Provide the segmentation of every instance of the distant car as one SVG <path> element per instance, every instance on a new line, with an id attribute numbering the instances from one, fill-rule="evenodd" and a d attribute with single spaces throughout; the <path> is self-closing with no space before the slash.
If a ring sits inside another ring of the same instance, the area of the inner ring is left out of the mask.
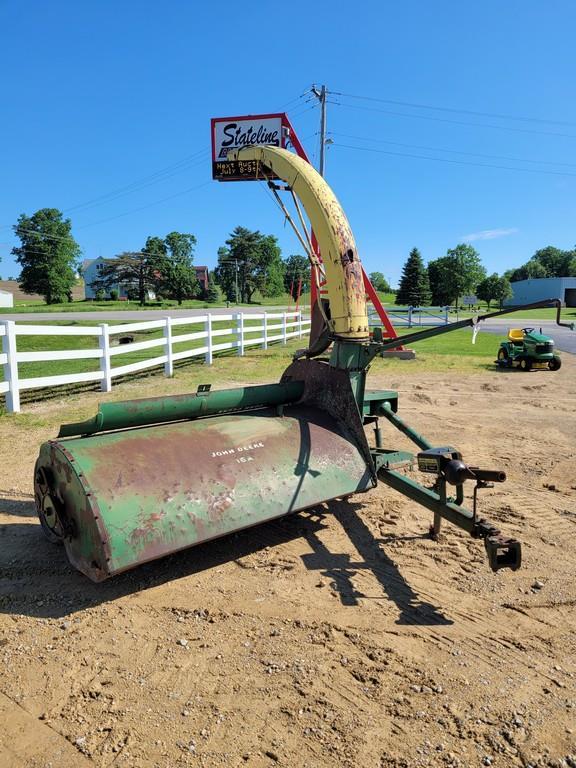
<path id="1" fill-rule="evenodd" d="M 559 370 L 561 366 L 561 358 L 555 350 L 553 338 L 536 331 L 532 326 L 520 329 L 509 329 L 508 340 L 501 342 L 497 357 L 496 364 L 502 368 L 511 368 L 515 366 L 525 371 L 529 371 L 533 369 L 541 369 L 555 371 Z"/>

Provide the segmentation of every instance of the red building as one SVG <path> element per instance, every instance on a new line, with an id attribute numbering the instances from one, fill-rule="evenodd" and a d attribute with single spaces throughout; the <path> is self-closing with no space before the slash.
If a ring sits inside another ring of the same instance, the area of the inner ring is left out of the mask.
<path id="1" fill-rule="evenodd" d="M 196 276 L 203 290 L 206 291 L 208 287 L 209 281 L 209 272 L 207 266 L 194 266 Z"/>

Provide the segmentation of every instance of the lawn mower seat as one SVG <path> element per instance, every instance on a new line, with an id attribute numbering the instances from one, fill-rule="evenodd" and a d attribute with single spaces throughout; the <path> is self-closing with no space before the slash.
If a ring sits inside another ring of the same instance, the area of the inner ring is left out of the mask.
<path id="1" fill-rule="evenodd" d="M 511 342 L 518 343 L 523 341 L 524 335 L 523 331 L 520 329 L 509 329 L 508 338 Z"/>

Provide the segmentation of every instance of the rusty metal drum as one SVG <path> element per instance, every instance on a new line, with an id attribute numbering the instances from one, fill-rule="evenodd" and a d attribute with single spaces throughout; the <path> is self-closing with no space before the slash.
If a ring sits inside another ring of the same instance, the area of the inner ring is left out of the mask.
<path id="1" fill-rule="evenodd" d="M 43 526 L 53 537 L 62 539 L 71 563 L 94 581 L 100 581 L 139 564 L 248 527 L 336 498 L 372 488 L 374 483 L 365 461 L 345 426 L 321 409 L 300 404 L 238 413 L 48 442 L 41 447 L 35 474 L 36 501 Z"/>

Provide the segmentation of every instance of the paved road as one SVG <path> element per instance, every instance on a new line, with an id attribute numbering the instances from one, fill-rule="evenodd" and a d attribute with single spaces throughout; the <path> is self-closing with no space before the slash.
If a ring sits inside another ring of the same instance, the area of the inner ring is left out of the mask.
<path id="1" fill-rule="evenodd" d="M 240 307 L 201 309 L 134 310 L 103 311 L 67 312 L 55 312 L 13 313 L 0 314 L 0 320 L 26 321 L 34 323 L 61 321 L 66 320 L 70 321 L 89 320 L 102 323 L 112 320 L 118 321 L 123 320 L 127 322 L 131 321 L 160 319 L 167 316 L 174 317 L 182 317 L 204 315 L 209 312 L 213 315 L 230 314 L 241 312 L 250 314 L 266 312 L 270 313 L 288 311 L 289 307 L 279 306 L 264 306 L 256 305 L 252 307 Z M 308 308 L 304 307 L 302 311 L 307 312 Z"/>
<path id="2" fill-rule="evenodd" d="M 480 325 L 480 333 L 487 332 L 500 335 L 503 341 L 507 334 L 508 327 L 534 327 L 553 338 L 558 349 L 565 352 L 576 354 L 576 330 L 573 331 L 567 328 L 557 326 L 554 321 L 525 320 L 521 321 L 503 318 L 482 322 Z"/>

